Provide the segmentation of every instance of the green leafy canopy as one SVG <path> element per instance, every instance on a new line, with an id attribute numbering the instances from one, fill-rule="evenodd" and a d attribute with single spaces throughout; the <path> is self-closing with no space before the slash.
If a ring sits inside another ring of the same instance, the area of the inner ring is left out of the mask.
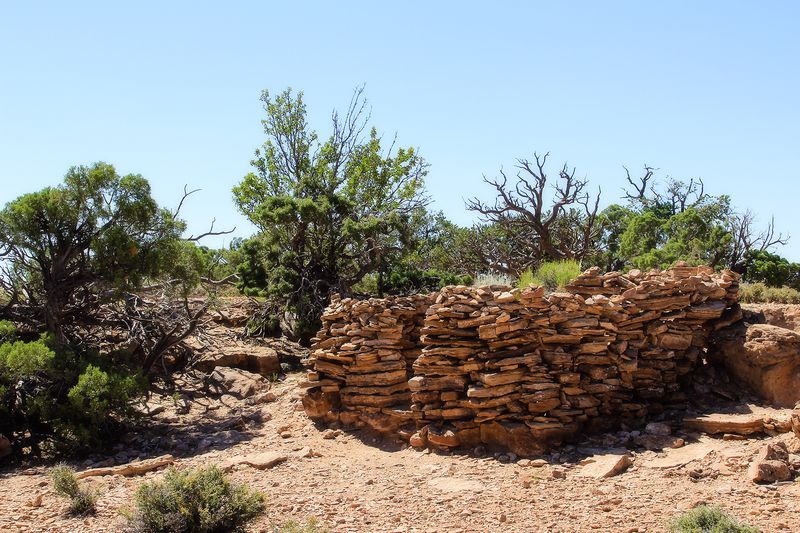
<path id="1" fill-rule="evenodd" d="M 427 164 L 414 148 L 395 148 L 394 142 L 387 150 L 374 127 L 367 130 L 368 115 L 361 88 L 357 90 L 345 115 L 332 115 L 332 133 L 323 141 L 308 125 L 303 94 L 288 89 L 273 98 L 266 90 L 262 96 L 266 117 L 262 122 L 267 139 L 251 162 L 254 168 L 233 190 L 234 201 L 241 212 L 259 228 L 259 235 L 243 248 L 245 259 L 239 268 L 244 289 L 259 290 L 283 303 L 310 332 L 332 292 L 347 293 L 368 274 L 388 271 L 391 266 L 413 250 L 414 230 L 424 217 L 426 200 L 423 190 Z"/>

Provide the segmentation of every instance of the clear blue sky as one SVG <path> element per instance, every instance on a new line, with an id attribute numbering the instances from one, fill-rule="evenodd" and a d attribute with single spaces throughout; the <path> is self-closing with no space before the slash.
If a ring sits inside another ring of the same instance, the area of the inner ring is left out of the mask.
<path id="1" fill-rule="evenodd" d="M 185 183 L 201 189 L 184 212 L 192 230 L 201 231 L 212 217 L 244 237 L 253 231 L 232 206 L 230 189 L 248 170 L 253 150 L 262 143 L 260 90 L 278 91 L 288 86 L 305 91 L 312 124 L 325 134 L 331 109 L 345 106 L 354 87 L 365 82 L 376 128 L 388 137 L 397 132 L 401 144 L 418 146 L 431 164 L 427 187 L 437 206 L 462 225 L 473 220 L 463 207 L 463 197 L 491 195 L 480 179 L 535 151 L 550 151 L 555 165 L 567 161 L 604 190 L 606 204 L 616 199 L 623 184 L 623 164 L 638 170 L 645 162 L 676 178 L 702 177 L 710 193 L 731 195 L 738 206 L 755 210 L 765 224 L 773 213 L 778 228 L 795 236 L 779 253 L 800 262 L 800 35 L 798 2 L 280 2 L 95 2 L 3 2 L 0 9 L 0 204 L 30 190 L 57 183 L 70 165 L 102 160 L 150 179 L 159 202 L 174 206 Z"/>

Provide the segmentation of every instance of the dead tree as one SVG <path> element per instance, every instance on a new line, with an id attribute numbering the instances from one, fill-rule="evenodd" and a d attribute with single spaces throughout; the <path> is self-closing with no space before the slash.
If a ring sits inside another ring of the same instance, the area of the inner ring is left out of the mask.
<path id="1" fill-rule="evenodd" d="M 789 236 L 775 231 L 774 217 L 771 218 L 767 227 L 759 231 L 755 228 L 756 217 L 751 210 L 732 214 L 729 220 L 729 230 L 733 240 L 728 261 L 729 268 L 740 269 L 743 262 L 748 253 L 754 251 L 766 251 L 776 246 L 788 244 Z"/>
<path id="2" fill-rule="evenodd" d="M 499 178 L 489 179 L 484 176 L 484 181 L 495 189 L 496 197 L 493 205 L 474 198 L 466 202 L 467 209 L 479 213 L 481 221 L 500 237 L 508 257 L 491 260 L 493 250 L 489 249 L 477 255 L 484 257 L 486 268 L 514 275 L 548 260 L 574 259 L 582 260 L 594 251 L 600 230 L 597 218 L 601 190 L 594 196 L 587 191 L 588 181 L 575 177 L 575 168 L 570 170 L 565 162 L 556 179 L 550 182 L 545 167 L 550 153 L 540 156 L 535 153 L 533 161 L 517 159 L 515 183 L 510 184 L 508 175 L 501 169 Z M 493 243 L 485 243 L 490 249 Z"/>
<path id="3" fill-rule="evenodd" d="M 691 208 L 700 206 L 710 198 L 705 192 L 704 183 L 701 178 L 691 178 L 688 183 L 668 177 L 663 180 L 655 179 L 655 168 L 645 165 L 641 176 L 633 178 L 628 168 L 623 166 L 626 173 L 626 180 L 633 189 L 623 188 L 624 198 L 630 202 L 643 208 L 665 208 L 670 215 L 682 213 Z"/>

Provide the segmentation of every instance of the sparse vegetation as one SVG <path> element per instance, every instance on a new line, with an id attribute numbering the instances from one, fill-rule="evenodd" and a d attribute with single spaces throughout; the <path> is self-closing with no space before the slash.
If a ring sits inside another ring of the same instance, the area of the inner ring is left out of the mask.
<path id="1" fill-rule="evenodd" d="M 480 273 L 475 278 L 472 285 L 477 287 L 481 286 L 498 285 L 513 285 L 513 279 L 509 276 L 505 274 L 493 273 Z"/>
<path id="2" fill-rule="evenodd" d="M 145 389 L 146 382 L 142 375 L 112 360 L 89 354 L 83 356 L 54 342 L 52 335 L 44 334 L 36 340 L 27 341 L 19 339 L 14 326 L 8 322 L 0 322 L 0 433 L 11 439 L 18 454 L 28 447 L 34 455 L 44 451 L 73 453 L 101 444 L 118 429 L 120 422 L 134 416 L 133 403 Z"/>
<path id="3" fill-rule="evenodd" d="M 800 304 L 800 291 L 790 287 L 771 287 L 763 283 L 758 282 L 756 283 L 745 283 L 740 286 L 740 301 L 747 303 L 771 303 Z"/>
<path id="4" fill-rule="evenodd" d="M 532 284 L 543 286 L 547 292 L 551 292 L 562 288 L 578 276 L 581 272 L 580 262 L 573 260 L 564 260 L 544 263 L 537 268 L 535 272 L 529 270 L 522 273 L 519 279 L 518 286 L 524 288 Z"/>
<path id="5" fill-rule="evenodd" d="M 288 521 L 275 528 L 275 533 L 328 533 L 327 529 L 322 527 L 315 518 L 309 518 L 304 524 L 293 520 Z"/>
<path id="6" fill-rule="evenodd" d="M 66 465 L 59 465 L 50 470 L 50 476 L 53 484 L 53 488 L 56 493 L 70 499 L 69 513 L 76 515 L 82 515 L 93 514 L 96 509 L 96 502 L 98 498 L 98 493 L 90 488 L 81 485 L 78 480 L 73 469 Z"/>
<path id="7" fill-rule="evenodd" d="M 668 528 L 671 533 L 760 533 L 757 528 L 741 523 L 717 506 L 707 506 L 703 505 L 694 508 L 680 516 L 673 519 L 669 524 Z"/>
<path id="8" fill-rule="evenodd" d="M 219 468 L 212 466 L 193 470 L 180 471 L 170 468 L 162 480 L 143 484 L 137 491 L 135 497 L 136 508 L 129 517 L 128 531 L 132 533 L 223 533 L 244 531 L 247 524 L 265 512 L 265 495 L 242 484 L 231 483 Z"/>

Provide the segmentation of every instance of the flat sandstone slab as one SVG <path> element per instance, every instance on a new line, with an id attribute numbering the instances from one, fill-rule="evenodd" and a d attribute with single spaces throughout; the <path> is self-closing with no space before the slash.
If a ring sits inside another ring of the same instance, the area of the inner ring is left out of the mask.
<path id="1" fill-rule="evenodd" d="M 748 435 L 770 431 L 781 433 L 788 432 L 791 428 L 790 421 L 791 411 L 755 406 L 748 406 L 750 412 L 744 413 L 712 413 L 694 417 L 683 418 L 683 428 L 695 430 L 710 434 L 716 434 L 725 433 L 741 435 Z"/>
<path id="2" fill-rule="evenodd" d="M 667 449 L 665 455 L 656 457 L 643 461 L 642 466 L 646 468 L 661 469 L 677 468 L 685 465 L 691 462 L 702 459 L 712 452 L 719 448 L 720 444 L 707 437 L 697 442 L 679 448 Z"/>

